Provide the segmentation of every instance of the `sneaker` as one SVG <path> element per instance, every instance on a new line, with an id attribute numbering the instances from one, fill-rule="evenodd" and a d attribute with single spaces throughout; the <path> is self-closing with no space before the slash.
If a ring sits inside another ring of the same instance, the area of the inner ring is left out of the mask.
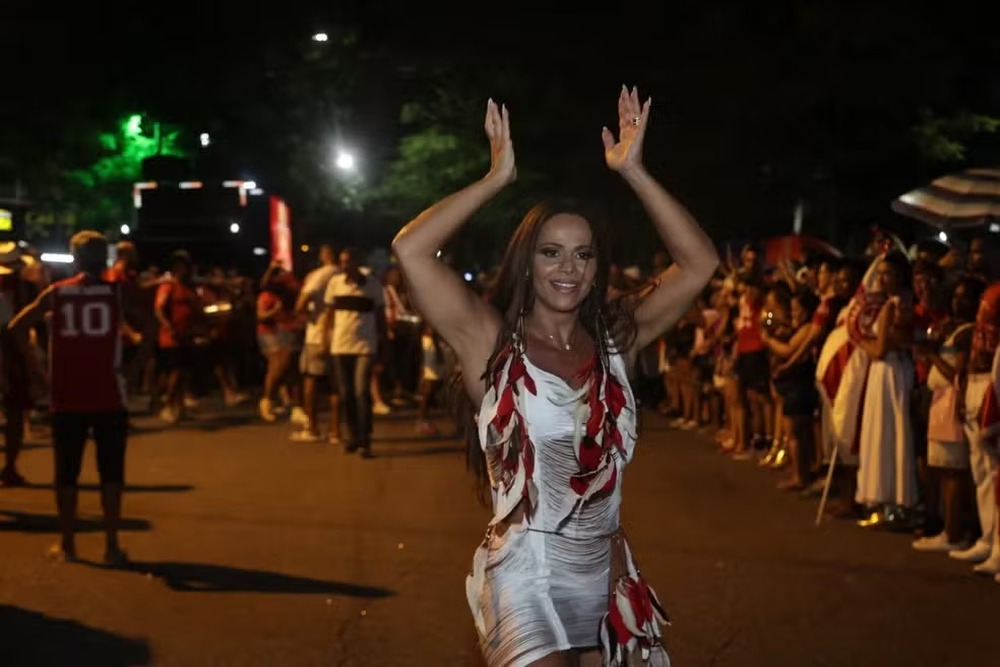
<path id="1" fill-rule="evenodd" d="M 377 403 L 373 405 L 373 412 L 375 415 L 379 415 L 383 416 L 391 413 L 391 408 L 384 403 Z"/>
<path id="2" fill-rule="evenodd" d="M 290 418 L 290 422 L 295 425 L 302 426 L 308 426 L 310 420 L 304 410 L 300 407 L 297 406 L 292 408 Z"/>
<path id="3" fill-rule="evenodd" d="M 266 422 L 273 422 L 276 420 L 276 416 L 274 412 L 272 401 L 266 398 L 260 400 L 258 405 L 261 418 Z"/>
<path id="4" fill-rule="evenodd" d="M 249 400 L 249 395 L 244 393 L 236 392 L 225 395 L 224 403 L 227 408 L 239 406 Z"/>
<path id="5" fill-rule="evenodd" d="M 66 550 L 61 543 L 55 543 L 49 547 L 46 554 L 49 559 L 58 563 L 71 563 L 77 560 L 75 549 Z"/>
<path id="6" fill-rule="evenodd" d="M 944 531 L 934 536 L 919 538 L 912 543 L 912 548 L 918 551 L 933 552 L 948 552 L 960 550 L 962 545 L 949 542 L 947 534 Z"/>
<path id="7" fill-rule="evenodd" d="M 977 542 L 967 549 L 954 551 L 949 552 L 949 557 L 958 560 L 967 562 L 980 563 L 988 559 L 992 550 L 991 545 L 978 540 Z"/>
<path id="8" fill-rule="evenodd" d="M 188 409 L 194 409 L 198 408 L 199 404 L 198 398 L 190 397 L 185 397 L 183 400 L 184 407 Z"/>
<path id="9" fill-rule="evenodd" d="M 1000 573 L 1000 554 L 995 554 L 983 561 L 983 562 L 973 567 L 973 571 L 977 574 L 989 575 L 994 576 Z"/>
<path id="10" fill-rule="evenodd" d="M 305 430 L 296 431 L 290 434 L 290 441 L 302 443 L 317 443 L 322 442 L 323 438 L 320 434 L 304 429 Z"/>
<path id="11" fill-rule="evenodd" d="M 169 407 L 163 407 L 159 413 L 159 418 L 164 422 L 168 424 L 177 424 L 180 420 L 180 416 L 178 412 Z"/>
<path id="12" fill-rule="evenodd" d="M 698 423 L 694 420 L 687 420 L 682 422 L 680 426 L 681 430 L 692 430 L 698 428 Z"/>

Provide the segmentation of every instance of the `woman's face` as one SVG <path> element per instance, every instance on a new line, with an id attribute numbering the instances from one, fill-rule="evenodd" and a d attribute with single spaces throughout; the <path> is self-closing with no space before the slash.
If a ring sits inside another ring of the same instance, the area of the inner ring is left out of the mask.
<path id="1" fill-rule="evenodd" d="M 899 294 L 902 288 L 899 275 L 895 267 L 887 262 L 881 261 L 876 270 L 879 283 L 883 292 L 891 297 Z"/>
<path id="2" fill-rule="evenodd" d="M 952 295 L 951 306 L 951 315 L 957 319 L 964 321 L 970 321 L 974 319 L 978 308 L 978 304 L 972 297 L 963 283 L 958 283 L 955 288 Z"/>
<path id="3" fill-rule="evenodd" d="M 821 294 L 825 294 L 829 289 L 833 283 L 835 275 L 830 269 L 829 265 L 825 262 L 822 262 L 816 274 L 816 289 Z"/>
<path id="4" fill-rule="evenodd" d="M 593 287 L 597 270 L 597 256 L 591 227 L 585 218 L 574 214 L 556 214 L 543 223 L 539 233 L 531 264 L 531 277 L 535 298 L 550 309 L 561 312 L 567 312 L 578 308 Z"/>

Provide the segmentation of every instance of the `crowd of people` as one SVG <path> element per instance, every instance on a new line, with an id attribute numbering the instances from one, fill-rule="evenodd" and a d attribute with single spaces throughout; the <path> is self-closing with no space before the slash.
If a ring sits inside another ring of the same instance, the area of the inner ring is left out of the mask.
<path id="1" fill-rule="evenodd" d="M 877 241 L 857 260 L 828 256 L 764 266 L 760 247 L 746 245 L 738 261 L 725 264 L 702 297 L 639 366 L 645 397 L 679 429 L 702 429 L 715 435 L 720 452 L 737 461 L 750 461 L 764 468 L 788 470 L 778 488 L 808 498 L 835 499 L 823 506 L 825 515 L 857 521 L 860 527 L 914 531 L 914 550 L 948 553 L 952 558 L 975 563 L 974 571 L 1000 578 L 1000 545 L 998 541 L 997 438 L 996 415 L 1000 322 L 1000 283 L 986 238 L 975 238 L 962 261 L 957 252 L 937 243 L 917 244 L 908 251 Z"/>
<path id="2" fill-rule="evenodd" d="M 857 520 L 859 526 L 914 530 L 913 549 L 944 552 L 975 564 L 976 571 L 1000 577 L 995 434 L 982 427 L 990 412 L 1000 315 L 1000 288 L 983 239 L 974 239 L 963 263 L 938 243 L 913 248 L 910 252 L 873 246 L 861 259 L 821 256 L 766 266 L 761 248 L 750 243 L 721 267 L 713 280 L 673 329 L 640 352 L 632 382 L 646 408 L 665 414 L 674 428 L 710 433 L 728 458 L 788 472 L 779 489 L 817 499 L 829 485 L 828 516 Z M 298 276 L 275 262 L 258 280 L 216 268 L 201 272 L 186 251 L 174 252 L 163 272 L 153 265 L 142 269 L 134 246 L 123 241 L 103 279 L 123 286 L 123 316 L 131 328 L 121 339 L 123 373 L 130 393 L 148 396 L 148 409 L 168 425 L 187 420 L 203 395 L 217 387 L 227 408 L 248 402 L 247 386 L 262 386 L 256 412 L 265 423 L 288 418 L 295 442 L 327 442 L 369 458 L 374 418 L 404 406 L 416 407 L 415 433 L 424 437 L 439 434 L 430 413 L 455 365 L 454 355 L 416 310 L 399 267 L 394 262 L 379 273 L 367 267 L 357 249 L 320 246 L 315 266 Z M 2 335 L 5 457 L 0 486 L 25 484 L 15 464 L 25 437 L 35 431 L 51 385 L 47 362 L 52 320 L 42 319 L 29 326 L 23 350 L 7 327 Z M 0 248 L 0 314 L 7 323 L 57 280 L 51 269 L 10 243 Z M 639 267 L 611 267 L 608 285 L 609 297 L 641 293 L 648 284 Z M 472 285 L 488 301 L 495 275 L 484 271 Z M 655 276 L 670 262 L 665 253 L 656 254 L 647 275 Z"/>

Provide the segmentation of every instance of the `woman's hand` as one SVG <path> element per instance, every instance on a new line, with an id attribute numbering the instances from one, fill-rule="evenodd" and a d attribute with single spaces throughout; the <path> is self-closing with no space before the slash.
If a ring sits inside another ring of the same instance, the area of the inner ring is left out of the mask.
<path id="1" fill-rule="evenodd" d="M 642 169 L 642 146 L 650 108 L 651 98 L 640 105 L 638 91 L 634 86 L 630 93 L 623 84 L 618 103 L 619 125 L 619 135 L 617 143 L 608 127 L 602 128 L 602 138 L 604 146 L 606 163 L 611 170 L 624 174 L 628 172 Z"/>
<path id="2" fill-rule="evenodd" d="M 507 185 L 516 179 L 516 168 L 509 123 L 509 114 L 505 105 L 498 107 L 494 100 L 488 100 L 485 122 L 485 130 L 490 142 L 491 160 L 491 166 L 487 178 L 496 180 L 501 186 Z"/>

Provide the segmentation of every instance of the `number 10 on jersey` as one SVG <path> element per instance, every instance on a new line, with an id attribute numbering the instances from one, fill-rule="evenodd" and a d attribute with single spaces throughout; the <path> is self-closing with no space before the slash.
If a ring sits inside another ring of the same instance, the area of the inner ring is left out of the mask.
<path id="1" fill-rule="evenodd" d="M 112 317 L 111 308 L 107 303 L 93 302 L 80 304 L 70 302 L 62 305 L 60 309 L 62 322 L 61 336 L 66 337 L 90 336 L 95 337 L 105 336 L 110 333 L 112 325 Z"/>

